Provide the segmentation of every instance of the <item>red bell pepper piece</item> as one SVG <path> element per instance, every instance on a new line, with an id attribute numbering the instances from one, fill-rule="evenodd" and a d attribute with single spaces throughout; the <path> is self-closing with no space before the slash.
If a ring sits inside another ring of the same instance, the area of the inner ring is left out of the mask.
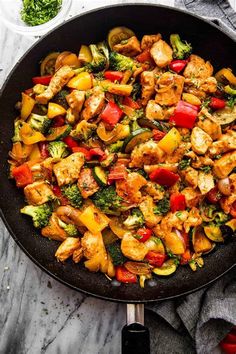
<path id="1" fill-rule="evenodd" d="M 186 209 L 186 205 L 185 196 L 183 194 L 179 193 L 172 193 L 170 197 L 170 207 L 172 212 L 181 211 L 179 210 L 184 210 Z"/>
<path id="2" fill-rule="evenodd" d="M 181 255 L 180 262 L 180 264 L 183 265 L 188 264 L 188 263 L 191 258 L 191 253 L 189 249 L 185 249 L 187 250 Z"/>
<path id="3" fill-rule="evenodd" d="M 119 180 L 126 179 L 127 175 L 127 173 L 125 165 L 118 162 L 112 167 L 111 168 L 108 175 L 108 184 L 111 185 L 114 181 Z"/>
<path id="4" fill-rule="evenodd" d="M 220 343 L 220 346 L 224 353 L 227 354 L 235 354 L 236 352 L 236 343 L 230 343 L 224 340 L 223 339 Z"/>
<path id="5" fill-rule="evenodd" d="M 137 56 L 136 59 L 141 63 L 149 62 L 153 60 L 152 59 L 150 52 L 150 49 L 145 49 L 142 53 Z"/>
<path id="6" fill-rule="evenodd" d="M 142 228 L 138 229 L 136 233 L 138 237 L 137 238 L 139 242 L 144 242 L 148 240 L 152 235 L 153 233 L 151 229 L 145 228 Z"/>
<path id="7" fill-rule="evenodd" d="M 53 118 L 53 122 L 52 127 L 59 127 L 65 125 L 65 118 L 61 115 L 59 115 Z"/>
<path id="8" fill-rule="evenodd" d="M 130 107 L 134 109 L 140 109 L 140 105 L 130 97 L 129 96 L 125 96 L 123 100 L 123 105 Z"/>
<path id="9" fill-rule="evenodd" d="M 46 75 L 48 76 L 43 76 L 33 77 L 32 80 L 35 85 L 37 84 L 48 85 L 49 85 L 50 82 L 52 78 L 52 75 Z"/>
<path id="10" fill-rule="evenodd" d="M 179 73 L 184 69 L 188 62 L 188 60 L 180 60 L 176 59 L 178 60 L 174 60 L 170 63 L 169 68 L 173 71 L 177 73 Z"/>
<path id="11" fill-rule="evenodd" d="M 209 107 L 213 109 L 214 110 L 222 109 L 225 108 L 226 104 L 225 100 L 214 97 L 211 97 L 210 104 L 209 102 Z"/>
<path id="12" fill-rule="evenodd" d="M 236 202 L 234 202 L 231 207 L 230 212 L 231 216 L 234 218 L 236 218 Z"/>
<path id="13" fill-rule="evenodd" d="M 124 114 L 120 107 L 115 103 L 111 101 L 109 101 L 106 106 L 102 113 L 100 114 L 100 118 L 107 123 L 113 126 L 118 123 L 118 122 Z"/>
<path id="14" fill-rule="evenodd" d="M 99 157 L 99 161 L 101 161 L 105 159 L 106 157 L 106 155 L 104 151 L 100 148 L 93 148 L 89 150 L 90 157 L 90 161 L 93 157 L 97 156 L 96 157 L 98 156 Z"/>
<path id="15" fill-rule="evenodd" d="M 117 266 L 116 269 L 116 278 L 119 282 L 126 283 L 136 283 L 137 281 L 137 275 L 134 274 L 129 271 L 123 266 Z"/>
<path id="16" fill-rule="evenodd" d="M 30 89 L 27 89 L 23 92 L 26 94 L 30 96 L 31 95 L 34 93 L 33 90 L 33 88 L 28 88 Z"/>
<path id="17" fill-rule="evenodd" d="M 153 139 L 156 141 L 158 141 L 162 139 L 166 134 L 166 133 L 161 131 L 157 129 L 153 129 Z"/>
<path id="18" fill-rule="evenodd" d="M 73 153 L 78 152 L 80 152 L 84 154 L 86 160 L 88 161 L 92 160 L 91 159 L 90 151 L 87 149 L 83 147 L 75 146 L 76 147 L 72 147 L 72 151 Z"/>
<path id="19" fill-rule="evenodd" d="M 198 111 L 198 107 L 196 106 L 180 100 L 177 105 L 175 110 L 173 116 L 170 117 L 169 121 L 175 124 L 176 126 L 185 128 L 192 129 L 195 123 L 195 121 L 197 117 Z"/>
<path id="20" fill-rule="evenodd" d="M 69 203 L 68 199 L 64 196 L 63 195 L 59 186 L 58 185 L 54 185 L 52 189 L 52 190 L 54 194 L 59 200 L 61 205 L 68 205 Z"/>
<path id="21" fill-rule="evenodd" d="M 206 196 L 209 202 L 215 204 L 222 198 L 222 196 L 218 188 L 218 186 L 216 186 L 210 190 L 207 194 Z"/>
<path id="22" fill-rule="evenodd" d="M 157 267 L 161 267 L 167 258 L 167 256 L 156 251 L 151 251 L 153 250 L 149 251 L 148 251 L 147 255 L 146 253 L 145 259 L 147 259 L 150 265 L 156 266 Z"/>
<path id="23" fill-rule="evenodd" d="M 172 172 L 164 168 L 158 168 L 151 172 L 149 176 L 150 180 L 155 182 L 163 186 L 171 187 L 173 185 L 179 180 L 179 175 Z"/>
<path id="24" fill-rule="evenodd" d="M 33 183 L 33 176 L 32 172 L 29 167 L 27 163 L 25 163 L 21 165 L 13 168 L 12 170 L 12 174 L 15 179 L 17 187 L 22 187 L 22 188 L 28 185 L 29 184 Z"/>
<path id="25" fill-rule="evenodd" d="M 44 159 L 48 158 L 50 155 L 48 149 L 48 142 L 38 142 L 38 146 L 40 151 L 41 157 Z"/>
<path id="26" fill-rule="evenodd" d="M 76 140 L 75 140 L 70 136 L 65 136 L 67 137 L 63 138 L 63 142 L 68 145 L 68 146 L 71 150 L 75 147 L 78 147 L 79 145 Z"/>
<path id="27" fill-rule="evenodd" d="M 225 342 L 230 343 L 235 343 L 236 345 L 236 333 L 234 329 L 229 333 L 228 333 L 224 339 Z"/>
<path id="28" fill-rule="evenodd" d="M 121 81 L 123 77 L 123 73 L 119 71 L 105 71 L 104 74 L 105 79 L 109 80 L 113 82 L 116 81 Z"/>

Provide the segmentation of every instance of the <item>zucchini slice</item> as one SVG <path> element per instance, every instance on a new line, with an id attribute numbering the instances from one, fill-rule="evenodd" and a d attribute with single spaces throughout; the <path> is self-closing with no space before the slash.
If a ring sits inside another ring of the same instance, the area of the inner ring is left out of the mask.
<path id="1" fill-rule="evenodd" d="M 168 124 L 163 122 L 160 122 L 155 120 L 151 120 L 147 118 L 139 118 L 137 121 L 140 126 L 144 128 L 157 129 L 164 132 L 168 132 L 170 128 Z"/>
<path id="2" fill-rule="evenodd" d="M 236 106 L 233 107 L 235 108 L 226 107 L 222 109 L 220 109 L 214 112 L 211 117 L 212 120 L 221 125 L 227 125 L 235 121 L 236 119 Z"/>
<path id="3" fill-rule="evenodd" d="M 108 39 L 108 44 L 111 50 L 112 50 L 115 45 L 120 43 L 124 40 L 126 40 L 135 35 L 133 31 L 130 29 L 126 27 L 120 26 L 121 27 L 116 27 L 112 29 L 109 31 L 107 41 Z"/>
<path id="4" fill-rule="evenodd" d="M 210 226 L 204 226 L 204 230 L 205 234 L 211 241 L 218 242 L 224 242 L 224 237 L 223 239 L 222 233 L 220 229 L 220 227 L 212 225 L 208 225 Z"/>
<path id="5" fill-rule="evenodd" d="M 145 128 L 141 128 L 131 133 L 125 140 L 123 146 L 123 152 L 127 153 L 126 154 L 131 152 L 134 148 L 137 145 L 145 142 L 151 138 L 152 138 L 153 134 L 151 130 Z"/>
<path id="6" fill-rule="evenodd" d="M 51 141 L 58 140 L 62 139 L 68 135 L 70 135 L 69 134 L 71 130 L 72 129 L 70 125 L 64 125 L 64 126 L 52 128 L 50 130 L 50 134 L 46 136 L 47 141 Z"/>
<path id="7" fill-rule="evenodd" d="M 97 166 L 96 165 L 93 169 L 93 176 L 97 183 L 101 186 L 106 186 L 107 184 L 107 176 L 105 172 L 102 168 L 103 167 Z"/>
<path id="8" fill-rule="evenodd" d="M 161 267 L 157 267 L 152 270 L 156 275 L 163 276 L 168 276 L 175 272 L 177 268 L 177 266 L 173 260 L 171 259 L 170 259 L 165 262 L 164 263 Z"/>

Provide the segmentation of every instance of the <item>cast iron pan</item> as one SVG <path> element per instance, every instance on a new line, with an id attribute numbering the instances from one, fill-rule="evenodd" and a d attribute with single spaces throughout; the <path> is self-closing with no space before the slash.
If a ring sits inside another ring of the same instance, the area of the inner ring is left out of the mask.
<path id="1" fill-rule="evenodd" d="M 156 282 L 151 282 L 142 290 L 138 284 L 123 284 L 119 286 L 113 286 L 104 275 L 91 273 L 81 265 L 77 265 L 69 261 L 64 264 L 57 262 L 54 255 L 58 245 L 56 241 L 51 241 L 40 236 L 33 226 L 29 218 L 21 215 L 19 211 L 24 204 L 23 193 L 15 187 L 14 182 L 8 179 L 8 170 L 7 161 L 11 143 L 10 138 L 13 134 L 13 121 L 16 116 L 14 105 L 20 98 L 20 92 L 32 86 L 31 78 L 39 74 L 39 61 L 51 51 L 67 51 L 78 52 L 81 44 L 95 43 L 105 38 L 108 30 L 115 26 L 124 25 L 131 28 L 140 38 L 143 34 L 160 32 L 167 41 L 171 33 L 179 33 L 181 37 L 192 43 L 195 53 L 211 61 L 216 70 L 225 67 L 230 67 L 236 72 L 236 48 L 235 41 L 215 25 L 203 20 L 199 17 L 180 10 L 167 7 L 143 4 L 135 5 L 117 5 L 103 8 L 78 16 L 58 27 L 40 40 L 31 48 L 15 66 L 2 89 L 0 100 L 0 157 L 0 180 L 1 188 L 0 201 L 1 215 L 11 235 L 21 248 L 39 267 L 58 280 L 76 290 L 104 299 L 128 303 L 140 303 L 168 299 L 189 293 L 211 282 L 226 272 L 235 264 L 236 242 L 221 246 L 214 252 L 205 258 L 205 267 L 193 273 L 188 267 L 180 267 L 173 277 L 160 279 Z"/>

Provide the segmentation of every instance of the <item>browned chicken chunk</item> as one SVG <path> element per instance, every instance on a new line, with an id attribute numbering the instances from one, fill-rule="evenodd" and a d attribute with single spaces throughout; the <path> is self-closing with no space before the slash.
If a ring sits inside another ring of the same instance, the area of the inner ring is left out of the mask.
<path id="1" fill-rule="evenodd" d="M 44 181 L 37 181 L 33 183 L 28 185 L 24 188 L 24 193 L 28 204 L 33 205 L 40 205 L 45 203 L 52 199 L 55 199 L 55 196 L 49 184 Z"/>
<path id="2" fill-rule="evenodd" d="M 81 168 L 83 166 L 84 162 L 84 154 L 78 152 L 70 155 L 54 165 L 53 170 L 54 173 L 56 177 L 58 185 L 60 186 L 71 183 L 75 182 L 79 177 Z"/>
<path id="3" fill-rule="evenodd" d="M 84 105 L 85 107 L 83 110 L 81 115 L 83 120 L 88 120 L 97 116 L 102 110 L 105 104 L 105 94 L 101 87 L 95 87 L 95 88 L 91 90 L 91 96 L 86 100 Z"/>
<path id="4" fill-rule="evenodd" d="M 67 83 L 74 75 L 74 72 L 70 66 L 66 65 L 62 67 L 61 67 L 54 75 L 51 80 L 48 87 L 47 88 L 42 94 L 38 95 L 35 97 L 36 101 L 40 103 L 41 104 L 47 104 L 49 100 L 55 96 Z"/>
<path id="5" fill-rule="evenodd" d="M 129 173 L 126 180 L 117 180 L 116 185 L 116 190 L 117 194 L 127 202 L 130 204 L 135 203 L 135 204 L 140 202 L 142 197 L 142 195 L 140 191 L 141 188 L 147 184 L 147 182 L 145 178 L 136 172 L 131 172 L 133 173 Z"/>
<path id="6" fill-rule="evenodd" d="M 77 249 L 81 249 L 80 239 L 78 238 L 68 237 L 61 243 L 57 250 L 55 254 L 55 256 L 59 262 L 60 261 L 63 262 L 71 256 L 72 256 Z"/>
<path id="7" fill-rule="evenodd" d="M 128 39 L 118 44 L 114 45 L 113 50 L 124 55 L 129 57 L 133 57 L 139 54 L 141 51 L 140 43 L 136 36 L 133 36 Z"/>
<path id="8" fill-rule="evenodd" d="M 146 118 L 153 120 L 161 120 L 165 119 L 165 115 L 163 109 L 159 104 L 154 101 L 156 100 L 149 100 L 145 110 Z"/>
<path id="9" fill-rule="evenodd" d="M 99 190 L 99 187 L 93 176 L 92 171 L 90 168 L 83 168 L 80 173 L 80 175 L 78 181 L 78 187 L 81 193 L 82 197 L 86 199 L 87 198 L 92 195 Z"/>
<path id="10" fill-rule="evenodd" d="M 221 179 L 227 177 L 236 166 L 236 151 L 235 151 L 224 154 L 220 159 L 219 159 L 215 161 L 215 164 L 213 169 L 214 173 L 217 177 Z"/>
<path id="11" fill-rule="evenodd" d="M 57 213 L 52 213 L 51 218 L 50 216 L 49 222 L 47 226 L 41 229 L 41 232 L 42 236 L 58 241 L 64 241 L 68 236 L 64 229 L 63 228 L 59 226 L 58 220 L 59 220 L 56 214 Z"/>
<path id="12" fill-rule="evenodd" d="M 70 94 L 66 96 L 66 99 L 68 103 L 72 110 L 79 113 L 82 109 L 85 99 L 85 91 L 73 90 Z"/>
<path id="13" fill-rule="evenodd" d="M 155 100 L 158 104 L 167 106 L 171 106 L 177 104 L 181 97 L 183 90 L 184 84 L 184 80 L 183 76 L 182 76 L 168 72 L 162 74 L 157 80 L 155 89 L 157 93 L 155 97 Z"/>
<path id="14" fill-rule="evenodd" d="M 158 67 L 162 68 L 168 65 L 169 65 L 173 58 L 172 56 L 173 52 L 172 48 L 166 42 L 161 39 L 159 40 L 153 44 L 150 50 L 150 53 L 153 59 Z"/>
<path id="15" fill-rule="evenodd" d="M 155 42 L 159 41 L 162 37 L 160 33 L 156 34 L 150 35 L 145 35 L 142 37 L 141 44 L 141 49 L 143 50 L 150 49 Z"/>
<path id="16" fill-rule="evenodd" d="M 216 155 L 224 153 L 236 149 L 236 131 L 230 130 L 228 130 L 226 134 L 221 135 L 221 138 L 213 143 L 210 148 L 209 151 L 211 156 L 213 157 Z"/>
<path id="17" fill-rule="evenodd" d="M 152 165 L 163 162 L 164 158 L 164 154 L 163 150 L 159 148 L 157 143 L 153 141 L 150 140 L 149 142 L 143 143 L 139 145 L 134 148 L 131 154 L 131 161 L 129 165 L 129 167 L 142 167 L 145 165 Z"/>
<path id="18" fill-rule="evenodd" d="M 190 59 L 183 73 L 183 76 L 186 78 L 191 78 L 189 79 L 195 78 L 206 79 L 213 75 L 213 68 L 210 62 L 209 61 L 205 62 L 205 60 L 200 57 L 200 56 L 192 54 L 191 56 L 190 54 Z"/>
<path id="19" fill-rule="evenodd" d="M 155 84 L 154 73 L 151 71 L 143 71 L 141 75 L 142 94 L 141 99 L 142 97 L 142 105 L 147 105 L 148 102 L 151 98 L 155 92 Z"/>

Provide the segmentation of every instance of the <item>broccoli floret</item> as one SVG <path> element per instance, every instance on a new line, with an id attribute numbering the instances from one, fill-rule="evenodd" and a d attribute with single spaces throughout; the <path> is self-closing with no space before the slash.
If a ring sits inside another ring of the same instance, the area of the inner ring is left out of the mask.
<path id="1" fill-rule="evenodd" d="M 134 66 L 134 60 L 129 57 L 128 57 L 116 52 L 111 52 L 109 58 L 110 65 L 110 69 L 119 71 L 132 70 Z"/>
<path id="2" fill-rule="evenodd" d="M 127 229 L 133 229 L 138 228 L 143 226 L 145 221 L 142 213 L 139 208 L 136 208 L 132 209 L 131 213 L 128 217 L 123 223 Z"/>
<path id="3" fill-rule="evenodd" d="M 170 209 L 170 202 L 168 198 L 166 197 L 163 198 L 163 199 L 159 201 L 154 209 L 154 213 L 158 215 L 163 215 L 167 213 Z"/>
<path id="4" fill-rule="evenodd" d="M 133 87 L 131 95 L 132 95 L 133 100 L 135 100 L 135 101 L 139 98 L 141 97 L 142 87 L 140 83 L 138 82 L 137 82 L 133 84 Z"/>
<path id="5" fill-rule="evenodd" d="M 87 141 L 94 131 L 96 130 L 97 126 L 96 124 L 90 123 L 84 120 L 83 120 L 77 124 L 74 130 L 71 131 L 70 135 L 75 139 Z"/>
<path id="6" fill-rule="evenodd" d="M 120 140 L 118 140 L 118 141 L 112 144 L 108 147 L 109 151 L 109 152 L 113 153 L 120 152 L 122 149 L 124 142 Z"/>
<path id="7" fill-rule="evenodd" d="M 83 200 L 79 189 L 77 185 L 75 184 L 70 184 L 72 185 L 67 185 L 62 187 L 61 190 L 62 190 L 62 194 L 68 199 L 70 204 L 74 207 L 76 208 L 80 208 L 82 206 L 83 202 Z"/>
<path id="8" fill-rule="evenodd" d="M 188 167 L 190 166 L 191 162 L 191 158 L 184 158 L 179 162 L 178 167 L 179 170 L 184 170 Z"/>
<path id="9" fill-rule="evenodd" d="M 31 205 L 27 205 L 19 211 L 22 213 L 28 215 L 32 217 L 33 223 L 36 228 L 42 228 L 48 225 L 50 216 L 51 216 L 52 212 L 52 207 L 47 204 L 41 204 L 43 205 L 35 206 Z"/>
<path id="10" fill-rule="evenodd" d="M 95 205 L 104 212 L 108 214 L 113 214 L 113 215 L 117 214 L 118 210 L 121 206 L 122 198 L 118 196 L 114 187 L 112 186 L 108 186 L 108 187 L 100 189 L 99 191 L 94 194 L 92 198 Z"/>
<path id="11" fill-rule="evenodd" d="M 30 124 L 31 128 L 32 128 L 42 133 L 43 134 L 47 133 L 51 124 L 52 120 L 50 119 L 45 115 L 40 115 L 33 113 L 30 116 L 28 123 Z"/>
<path id="12" fill-rule="evenodd" d="M 12 141 L 13 143 L 20 142 L 22 140 L 20 134 L 20 130 L 23 124 L 23 121 L 22 121 L 18 119 L 19 120 L 15 120 L 14 123 L 14 136 L 12 137 Z"/>
<path id="13" fill-rule="evenodd" d="M 58 223 L 60 227 L 64 229 L 67 234 L 71 237 L 74 237 L 78 235 L 78 231 L 75 225 L 71 224 L 67 224 L 60 219 L 58 219 Z"/>
<path id="14" fill-rule="evenodd" d="M 185 41 L 181 41 L 179 34 L 171 34 L 170 39 L 171 44 L 173 49 L 173 54 L 174 58 L 180 59 L 184 59 L 188 57 L 191 53 L 192 52 L 192 48 L 191 44 L 190 44 Z"/>
<path id="15" fill-rule="evenodd" d="M 69 106 L 67 102 L 66 97 L 70 92 L 64 89 L 62 90 L 54 96 L 53 100 L 52 101 L 62 106 L 66 109 L 68 109 Z"/>
<path id="16" fill-rule="evenodd" d="M 104 70 L 107 64 L 107 60 L 102 50 L 99 49 L 97 45 L 93 44 L 92 43 L 89 47 L 91 51 L 92 55 L 92 62 L 91 62 L 86 65 L 86 68 L 90 71 L 94 72 L 98 72 Z"/>
<path id="17" fill-rule="evenodd" d="M 115 242 L 110 244 L 106 246 L 107 249 L 110 256 L 111 256 L 112 260 L 114 266 L 123 265 L 126 260 L 126 259 L 122 253 L 120 246 L 120 242 L 118 241 Z"/>
<path id="18" fill-rule="evenodd" d="M 58 159 L 63 158 L 67 156 L 69 152 L 68 153 L 67 145 L 62 141 L 53 141 L 48 144 L 48 148 L 49 154 L 50 154 L 52 158 Z"/>
<path id="19" fill-rule="evenodd" d="M 106 60 L 106 64 L 110 63 L 109 62 L 109 50 L 105 41 L 101 41 L 103 42 L 99 42 L 97 45 L 97 47 L 102 54 L 103 52 L 104 57 L 105 55 Z"/>

